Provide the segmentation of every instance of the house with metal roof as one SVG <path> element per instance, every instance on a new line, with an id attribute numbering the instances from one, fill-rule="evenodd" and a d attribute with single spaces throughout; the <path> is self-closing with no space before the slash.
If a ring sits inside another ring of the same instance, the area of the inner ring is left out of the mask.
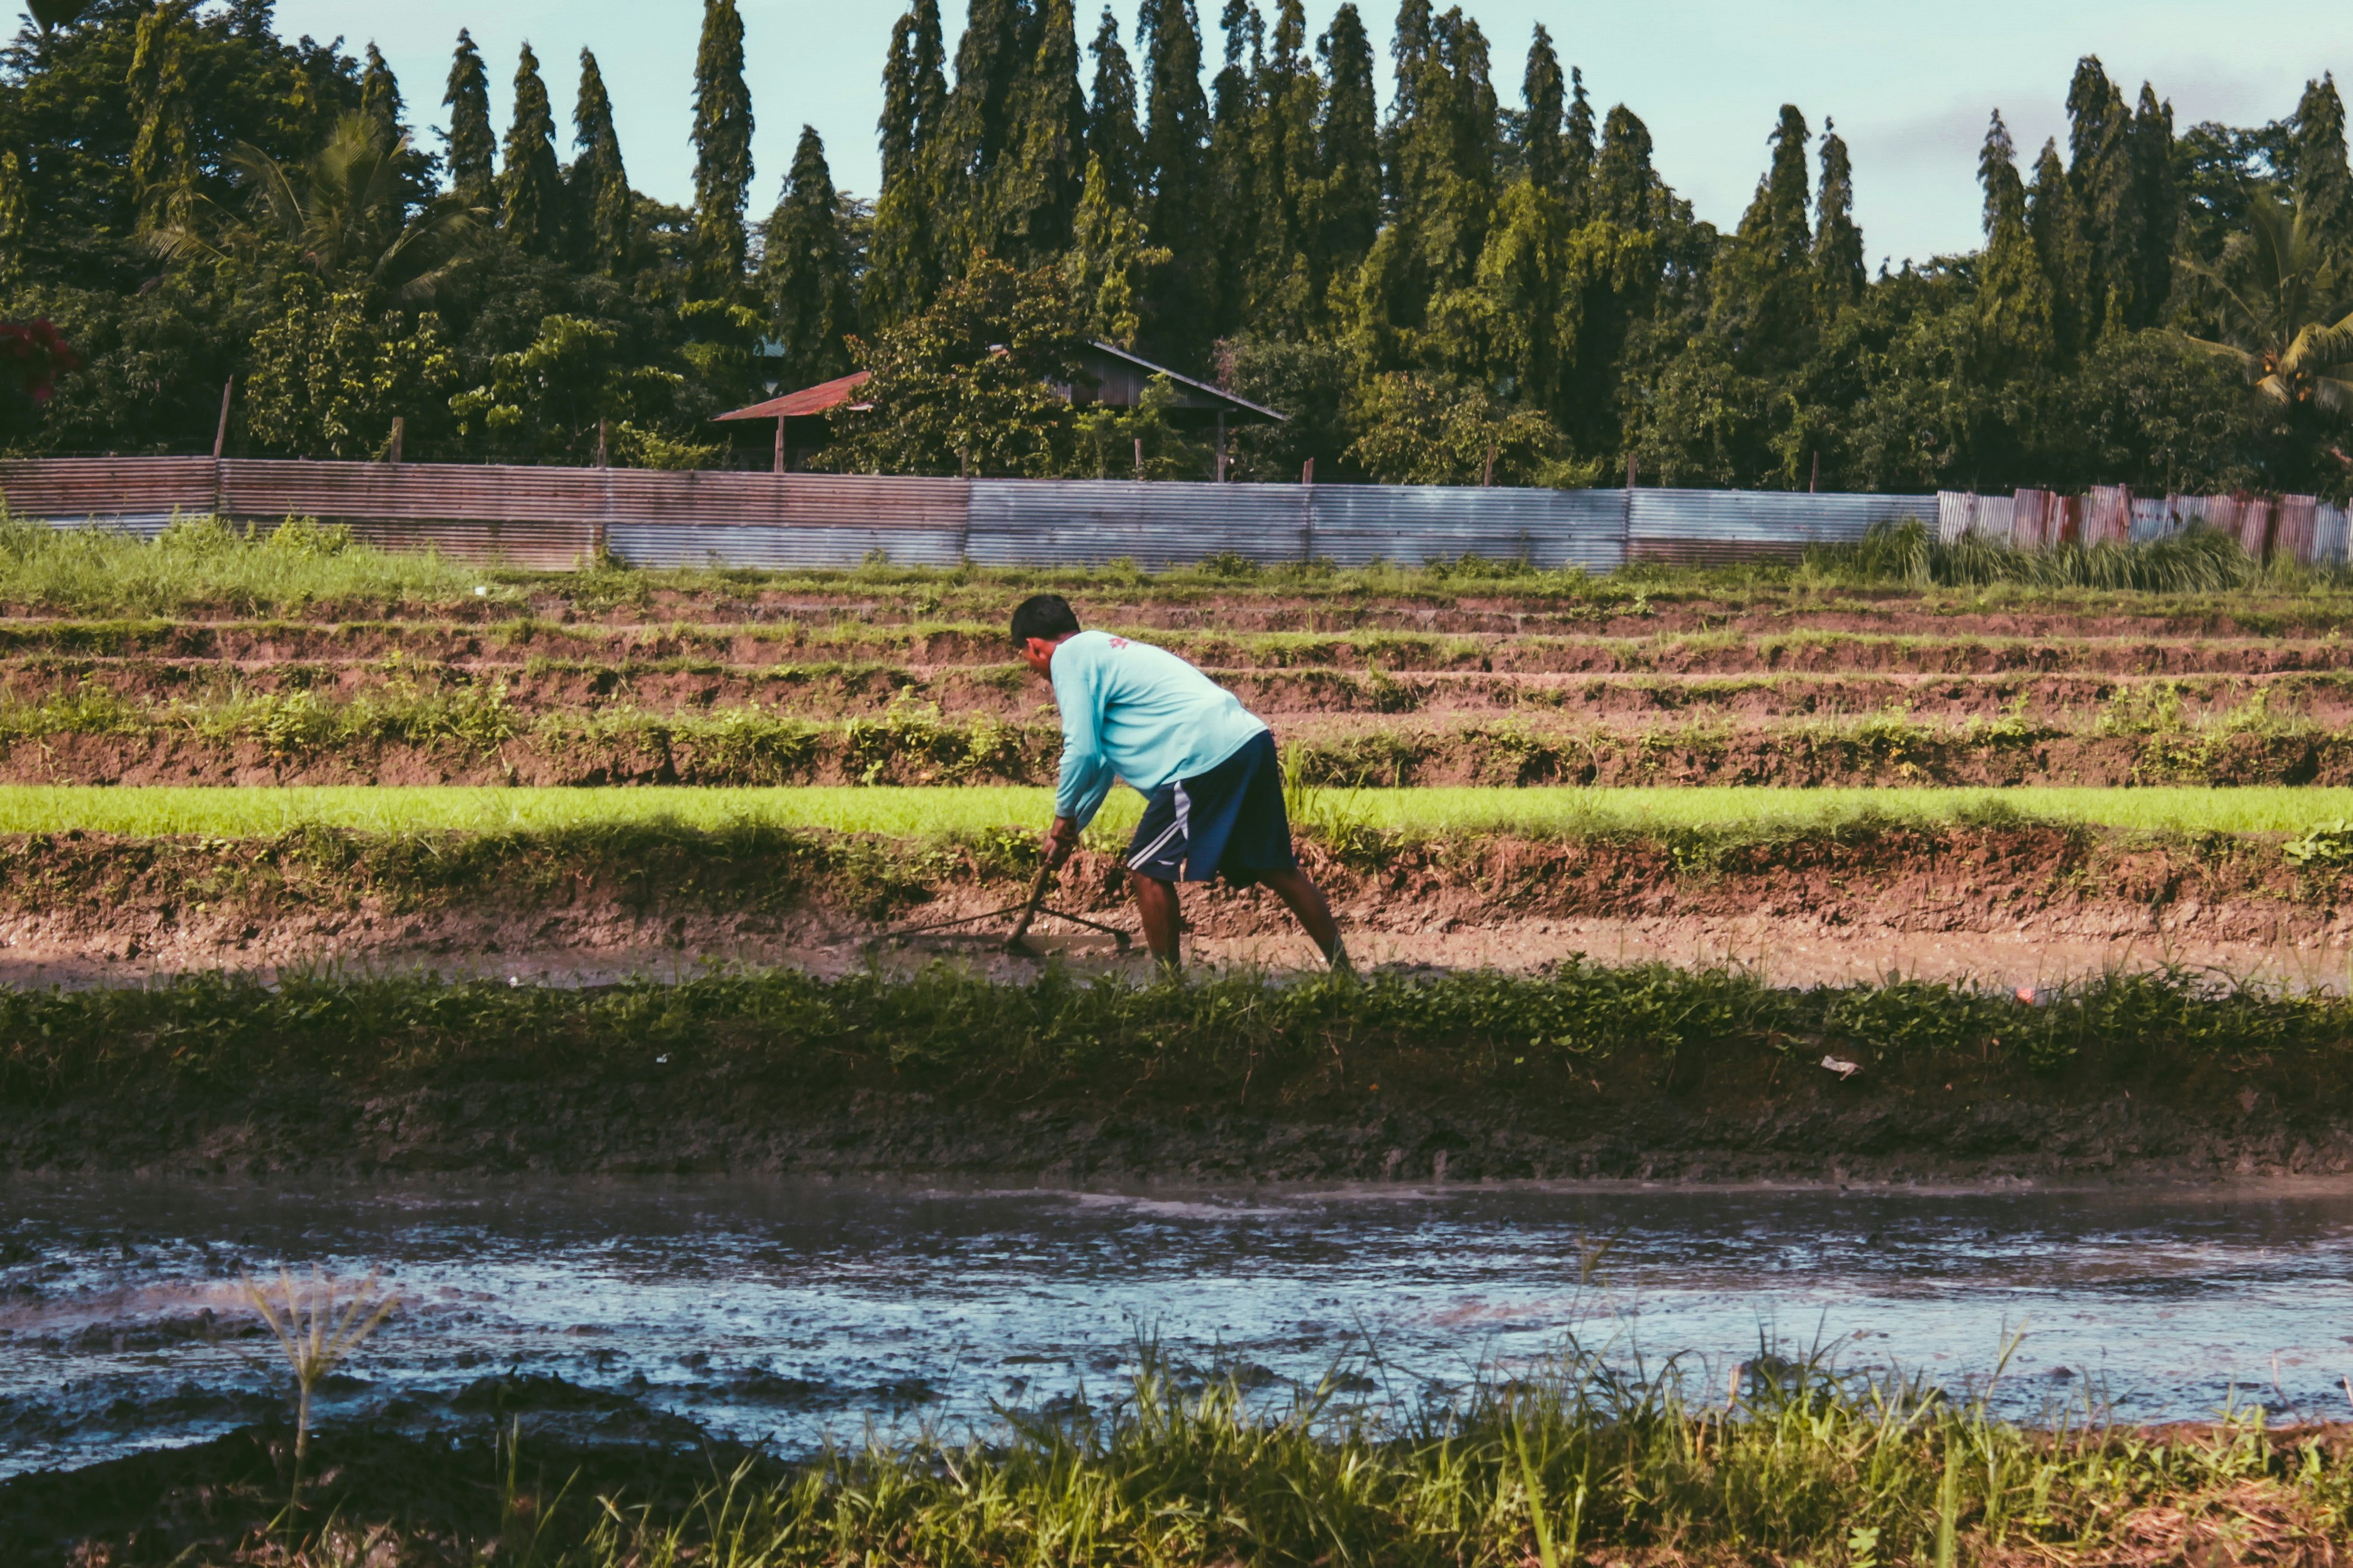
<path id="1" fill-rule="evenodd" d="M 1078 374 L 1071 384 L 1055 384 L 1054 392 L 1078 407 L 1136 408 L 1155 377 L 1166 376 L 1176 395 L 1166 416 L 1179 428 L 1215 433 L 1218 479 L 1223 480 L 1228 471 L 1228 434 L 1233 426 L 1285 422 L 1285 415 L 1161 365 L 1108 342 L 1092 342 L 1078 354 Z M 774 472 L 790 471 L 830 441 L 829 419 L 837 409 L 865 409 L 858 396 L 872 374 L 862 371 L 715 416 L 718 421 L 775 422 Z"/>

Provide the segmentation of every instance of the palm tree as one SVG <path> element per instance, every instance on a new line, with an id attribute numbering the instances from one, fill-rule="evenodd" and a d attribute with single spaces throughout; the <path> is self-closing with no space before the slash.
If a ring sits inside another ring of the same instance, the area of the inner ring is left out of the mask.
<path id="1" fill-rule="evenodd" d="M 2325 241 L 2300 209 L 2293 211 L 2269 193 L 2257 192 L 2249 205 L 2250 228 L 2231 240 L 2219 265 L 2196 269 L 2214 291 L 2221 331 L 2215 340 L 2183 333 L 2189 344 L 2236 366 L 2262 395 L 2290 407 L 2309 406 L 2342 415 L 2353 413 L 2353 310 L 2332 322 L 2327 318 L 2344 303 L 2344 284 Z"/>
<path id="2" fill-rule="evenodd" d="M 254 251 L 274 244 L 288 247 L 321 276 L 355 276 L 406 302 L 428 299 L 469 257 L 482 228 L 480 211 L 447 198 L 412 218 L 406 214 L 400 173 L 406 136 L 393 132 L 376 117 L 353 112 L 340 117 L 326 144 L 309 159 L 290 169 L 251 143 L 239 142 L 227 161 L 248 193 L 247 219 L 228 221 L 218 247 L 187 226 L 167 229 L 156 236 L 157 247 L 169 256 L 219 256 L 225 247 Z"/>

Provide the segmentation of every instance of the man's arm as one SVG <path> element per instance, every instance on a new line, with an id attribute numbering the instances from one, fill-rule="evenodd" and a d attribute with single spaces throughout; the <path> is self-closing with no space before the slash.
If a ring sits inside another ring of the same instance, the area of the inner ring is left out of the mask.
<path id="1" fill-rule="evenodd" d="M 1060 844 L 1060 853 L 1066 855 L 1080 833 L 1099 810 L 1113 783 L 1111 763 L 1102 752 L 1100 734 L 1103 702 L 1100 666 L 1066 643 L 1057 653 L 1051 676 L 1064 738 L 1056 799 L 1056 822 L 1049 842 Z"/>

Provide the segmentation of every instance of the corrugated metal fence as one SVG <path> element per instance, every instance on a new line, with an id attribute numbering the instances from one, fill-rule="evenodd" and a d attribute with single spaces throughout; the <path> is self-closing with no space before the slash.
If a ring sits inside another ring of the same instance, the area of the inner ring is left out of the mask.
<path id="1" fill-rule="evenodd" d="M 1967 492 L 1939 492 L 1936 510 L 1940 537 L 1949 542 L 1971 532 L 2002 541 L 2022 549 L 2042 549 L 2063 543 L 2146 542 L 2167 537 L 2196 524 L 2228 534 L 2258 560 L 2291 560 L 2305 565 L 2343 565 L 2348 563 L 2348 518 L 2347 510 L 2307 495 L 2272 497 L 2242 494 L 2137 497 L 2123 488 L 2093 488 L 2082 499 L 2022 489 L 2009 496 L 1983 496 Z"/>
<path id="2" fill-rule="evenodd" d="M 1042 481 L 159 458 L 0 462 L 0 494 L 15 515 L 68 526 L 93 523 L 152 536 L 176 516 L 218 515 L 243 525 L 310 516 L 387 548 L 433 547 L 450 556 L 563 568 L 601 551 L 639 566 L 853 566 L 878 554 L 907 564 L 1092 565 L 1124 557 L 1149 570 L 1229 554 L 1268 565 L 1324 559 L 1343 567 L 1475 556 L 1601 572 L 1632 562 L 1712 563 L 1795 554 L 1810 544 L 1858 541 L 1873 522 L 1931 519 L 1946 540 L 1975 531 L 2035 549 L 2060 542 L 2157 538 L 2197 521 L 2234 533 L 2255 553 L 2338 563 L 2348 559 L 2347 514 L 2307 497 L 2134 497 L 2121 489 L 2098 489 L 2081 498 L 2022 489 L 2011 496 L 1820 494 L 1651 489 L 1567 491 L 1520 489 Z"/>

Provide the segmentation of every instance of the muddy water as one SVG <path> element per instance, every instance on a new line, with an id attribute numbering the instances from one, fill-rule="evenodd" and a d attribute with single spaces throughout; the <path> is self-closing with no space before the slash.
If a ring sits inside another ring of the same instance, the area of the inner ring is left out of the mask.
<path id="1" fill-rule="evenodd" d="M 1683 1359 L 1694 1393 L 1722 1391 L 1734 1367 L 1768 1342 L 1788 1354 L 1818 1346 L 1852 1371 L 1904 1367 L 1956 1389 L 1983 1388 L 2008 1334 L 2025 1334 L 1992 1396 L 2010 1414 L 2031 1418 L 2088 1402 L 2129 1420 L 2207 1415 L 2233 1399 L 2343 1416 L 2353 1364 L 2353 1187 L 2145 1194 L 1585 1191 L 1534 1188 L 1143 1196 L 1032 1192 L 881 1192 L 772 1184 L 644 1182 L 423 1184 L 320 1192 L 133 1184 L 0 1186 L 0 1475 L 81 1462 L 215 1434 L 279 1409 L 273 1350 L 238 1299 L 239 1274 L 383 1272 L 404 1306 L 328 1391 L 327 1415 L 471 1432 L 516 1417 L 579 1436 L 690 1441 L 702 1431 L 796 1446 L 920 1423 L 987 1425 L 995 1408 L 1121 1390 L 1147 1337 L 1187 1378 L 1229 1370 L 1271 1399 L 1340 1365 L 1352 1396 L 1377 1400 L 1458 1393 L 1482 1372 L 1557 1352 L 1570 1336 L 1620 1361 Z"/>

